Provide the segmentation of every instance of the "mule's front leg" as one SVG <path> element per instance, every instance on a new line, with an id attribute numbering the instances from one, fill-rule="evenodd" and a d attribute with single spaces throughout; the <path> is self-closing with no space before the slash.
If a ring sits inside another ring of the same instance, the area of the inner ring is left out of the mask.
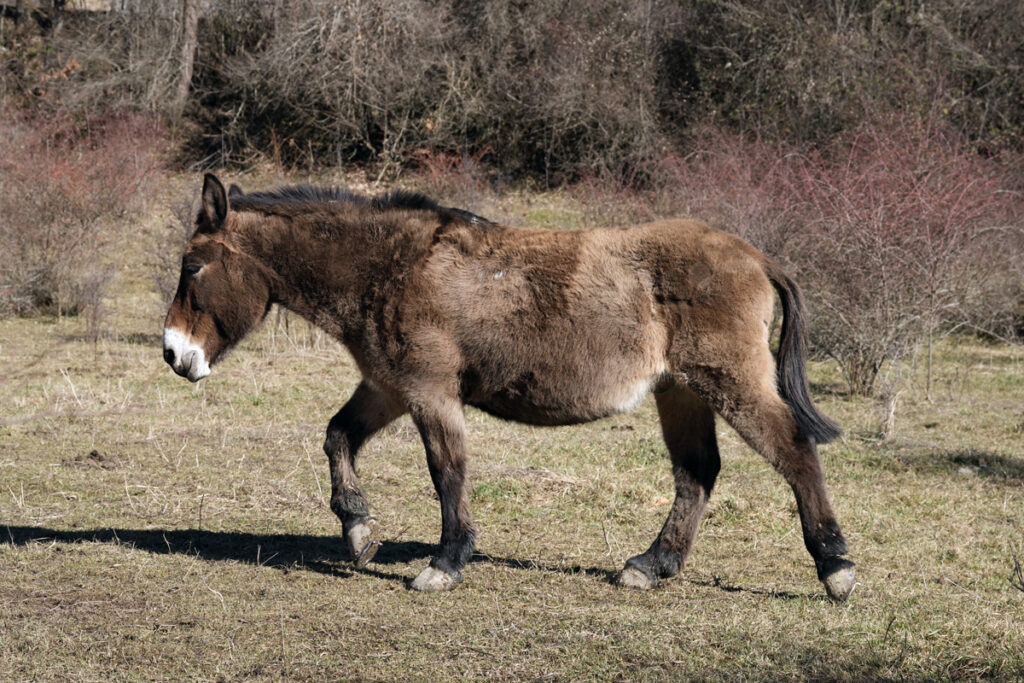
<path id="1" fill-rule="evenodd" d="M 421 404 L 412 409 L 412 417 L 419 430 L 425 447 L 430 475 L 441 503 L 442 529 L 439 552 L 411 584 L 412 589 L 430 592 L 449 590 L 462 581 L 462 569 L 468 561 L 474 549 L 475 536 L 466 489 L 466 461 L 464 423 L 462 406 L 457 400 L 441 399 L 425 405 Z"/>
<path id="2" fill-rule="evenodd" d="M 324 448 L 329 460 L 332 486 L 331 508 L 341 520 L 353 561 L 357 567 L 362 568 L 371 560 L 380 544 L 373 537 L 372 525 L 376 522 L 370 515 L 367 501 L 359 483 L 354 467 L 355 457 L 363 443 L 371 436 L 405 412 L 401 405 L 364 380 L 346 404 L 332 419 L 328 427 Z"/>

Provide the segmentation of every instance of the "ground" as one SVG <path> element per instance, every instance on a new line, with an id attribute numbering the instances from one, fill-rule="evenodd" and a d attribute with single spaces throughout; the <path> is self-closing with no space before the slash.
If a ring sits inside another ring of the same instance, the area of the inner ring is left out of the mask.
<path id="1" fill-rule="evenodd" d="M 828 602 L 802 543 L 794 500 L 782 479 L 719 421 L 724 466 L 692 555 L 681 575 L 646 593 L 620 589 L 610 582 L 628 557 L 648 547 L 672 501 L 671 478 L 651 399 L 630 414 L 574 428 L 534 428 L 506 423 L 468 410 L 472 500 L 479 534 L 478 555 L 452 593 L 425 595 L 407 590 L 407 582 L 425 566 L 439 534 L 440 516 L 417 433 L 406 417 L 368 444 L 358 466 L 385 545 L 365 572 L 351 568 L 338 523 L 328 508 L 329 482 L 321 446 L 326 423 L 356 385 L 357 374 L 345 351 L 303 322 L 279 313 L 196 386 L 174 375 L 160 357 L 161 305 L 151 290 L 146 247 L 167 224 L 167 202 L 156 201 L 150 219 L 124 240 L 123 261 L 103 336 L 90 340 L 77 319 L 0 320 L 0 668 L 0 679 L 267 679 L 668 678 L 1024 678 L 1024 591 L 1011 583 L 1015 555 L 1024 563 L 1024 349 L 961 337 L 941 342 L 928 392 L 923 361 L 909 360 L 891 372 L 899 393 L 892 434 L 882 439 L 883 405 L 844 394 L 834 365 L 812 363 L 812 388 L 822 410 L 842 422 L 845 437 L 822 450 L 828 480 L 861 582 L 844 606 Z M 581 209 L 559 199 L 511 197 L 492 210 L 522 225 L 572 223 Z"/>

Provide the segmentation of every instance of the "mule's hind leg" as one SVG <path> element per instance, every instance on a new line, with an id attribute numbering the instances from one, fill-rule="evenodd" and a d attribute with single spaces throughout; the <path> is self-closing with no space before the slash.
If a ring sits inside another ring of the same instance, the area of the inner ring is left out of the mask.
<path id="1" fill-rule="evenodd" d="M 674 576 L 683 566 L 690 551 L 707 501 L 720 468 L 720 461 L 716 438 L 714 413 L 706 403 L 689 389 L 680 384 L 655 395 L 663 435 L 671 457 L 676 493 L 673 505 L 659 535 L 647 551 L 628 560 L 618 579 L 619 585 L 644 589 L 654 587 L 659 579 Z"/>
<path id="2" fill-rule="evenodd" d="M 464 440 L 464 421 L 461 403 L 453 399 L 437 397 L 424 402 L 415 402 L 410 412 L 419 430 L 425 447 L 430 475 L 441 503 L 442 529 L 439 552 L 411 584 L 412 589 L 430 592 L 449 590 L 462 581 L 461 571 L 473 552 L 476 533 L 473 526 L 466 486 L 466 452 Z"/>
<path id="3" fill-rule="evenodd" d="M 847 552 L 847 543 L 836 520 L 825 485 L 822 464 L 813 441 L 802 434 L 789 406 L 781 399 L 775 389 L 775 378 L 766 370 L 758 370 L 771 367 L 770 355 L 762 358 L 739 360 L 710 372 L 703 368 L 693 368 L 688 375 L 690 386 L 716 409 L 736 430 L 747 443 L 764 457 L 784 476 L 794 493 L 800 517 L 805 545 L 815 562 L 818 575 L 832 600 L 845 601 L 854 587 L 854 564 L 843 557 Z"/>
<path id="4" fill-rule="evenodd" d="M 355 457 L 364 441 L 405 412 L 398 402 L 363 380 L 346 404 L 330 421 L 324 446 L 329 462 L 332 486 L 330 506 L 341 521 L 353 560 L 357 567 L 363 567 L 371 560 L 380 544 L 372 537 L 372 526 L 375 520 L 370 516 L 367 501 L 358 481 L 354 466 Z"/>

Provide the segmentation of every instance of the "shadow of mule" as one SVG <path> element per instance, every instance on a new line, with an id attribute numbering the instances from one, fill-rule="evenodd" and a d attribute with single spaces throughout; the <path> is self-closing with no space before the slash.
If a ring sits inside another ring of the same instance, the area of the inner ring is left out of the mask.
<path id="1" fill-rule="evenodd" d="M 147 552 L 164 555 L 175 554 L 189 555 L 211 561 L 232 561 L 284 570 L 305 570 L 346 579 L 358 573 L 407 584 L 408 577 L 390 572 L 377 571 L 374 566 L 402 565 L 430 558 L 436 546 L 418 541 L 384 541 L 374 557 L 373 563 L 365 569 L 355 569 L 350 562 L 349 552 L 342 536 L 321 536 L 305 534 L 256 534 L 244 532 L 222 532 L 194 529 L 145 529 L 101 528 L 81 530 L 67 530 L 29 526 L 6 526 L 0 537 L 0 545 L 26 546 L 35 543 L 58 543 L 67 544 L 100 543 L 120 545 Z M 554 572 L 572 575 L 583 574 L 613 582 L 617 572 L 601 568 L 537 563 L 533 561 L 499 557 L 476 552 L 471 562 L 531 571 Z"/>
<path id="2" fill-rule="evenodd" d="M 121 545 L 156 554 L 177 554 L 190 555 L 212 561 L 232 561 L 284 570 L 305 570 L 342 578 L 349 578 L 358 571 L 351 567 L 344 539 L 339 536 L 319 536 L 304 534 L 255 534 L 243 532 L 218 532 L 195 529 L 136 529 L 108 528 L 81 530 L 65 530 L 26 526 L 6 526 L 0 537 L 0 544 L 23 546 L 38 542 L 54 542 L 67 544 L 102 543 Z M 384 543 L 378 555 L 378 564 L 398 564 L 429 557 L 433 546 L 415 541 Z M 358 572 L 383 579 L 405 582 L 407 577 L 368 568 Z"/>
<path id="3" fill-rule="evenodd" d="M 355 570 L 350 563 L 349 553 L 342 536 L 321 536 L 305 534 L 256 534 L 244 532 L 219 532 L 195 529 L 146 529 L 102 528 L 79 530 L 66 530 L 29 526 L 6 526 L 0 537 L 0 545 L 26 546 L 33 543 L 52 542 L 65 544 L 102 543 L 120 545 L 156 554 L 185 554 L 211 561 L 233 561 L 281 569 L 300 569 L 346 578 L 357 572 L 392 580 L 406 581 L 406 577 L 373 569 Z M 384 566 L 406 564 L 431 557 L 436 546 L 418 541 L 384 541 L 374 557 L 373 564 Z M 488 563 L 518 569 L 598 576 L 611 580 L 615 573 L 605 569 L 546 565 L 524 560 L 494 557 L 478 553 L 471 559 L 475 563 Z"/>
<path id="4" fill-rule="evenodd" d="M 375 569 L 375 565 L 384 566 L 408 564 L 431 557 L 436 546 L 418 541 L 384 541 L 369 567 L 357 569 L 352 566 L 344 539 L 340 536 L 321 536 L 305 534 L 256 534 L 244 532 L 219 532 L 195 529 L 142 529 L 102 528 L 82 530 L 67 530 L 30 526 L 5 526 L 0 534 L 0 545 L 27 546 L 36 543 L 82 544 L 87 543 L 112 544 L 161 555 L 182 554 L 210 561 L 232 561 L 284 571 L 304 570 L 339 578 L 349 578 L 358 574 L 409 585 L 410 577 L 392 572 Z M 556 564 L 497 556 L 476 552 L 469 561 L 473 564 L 488 564 L 517 570 L 591 576 L 613 585 L 620 572 L 606 568 Z M 691 579 L 693 585 L 716 588 L 726 592 L 741 592 L 788 600 L 825 598 L 821 596 L 798 595 L 790 593 L 749 589 L 726 585 L 717 578 L 711 581 Z"/>

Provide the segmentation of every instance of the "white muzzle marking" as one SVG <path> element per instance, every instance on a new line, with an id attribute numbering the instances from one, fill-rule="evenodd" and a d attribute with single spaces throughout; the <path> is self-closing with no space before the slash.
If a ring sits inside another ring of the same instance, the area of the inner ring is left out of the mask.
<path id="1" fill-rule="evenodd" d="M 195 382 L 209 375 L 211 371 L 202 348 L 193 342 L 191 338 L 179 330 L 172 328 L 165 328 L 163 335 L 163 346 L 165 358 L 177 374 Z"/>

